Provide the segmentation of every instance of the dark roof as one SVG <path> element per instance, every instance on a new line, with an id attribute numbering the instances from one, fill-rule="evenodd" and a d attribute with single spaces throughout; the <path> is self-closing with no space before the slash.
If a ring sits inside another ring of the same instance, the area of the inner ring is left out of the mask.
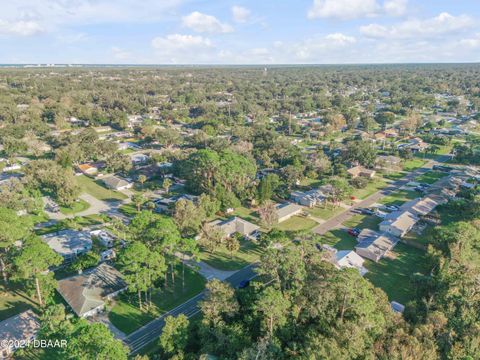
<path id="1" fill-rule="evenodd" d="M 89 311 L 101 306 L 104 304 L 104 298 L 111 294 L 123 289 L 127 286 L 122 277 L 121 273 L 110 265 L 103 263 L 95 268 L 82 274 L 71 277 L 58 281 L 58 291 L 78 316 L 82 316 Z"/>

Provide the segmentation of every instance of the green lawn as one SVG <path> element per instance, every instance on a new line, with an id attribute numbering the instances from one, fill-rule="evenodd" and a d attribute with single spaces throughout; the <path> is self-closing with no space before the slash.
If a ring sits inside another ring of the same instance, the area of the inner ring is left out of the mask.
<path id="1" fill-rule="evenodd" d="M 77 199 L 71 207 L 66 207 L 60 206 L 60 212 L 65 215 L 69 215 L 84 211 L 90 207 L 90 204 L 82 199 Z"/>
<path id="2" fill-rule="evenodd" d="M 335 229 L 328 232 L 322 236 L 322 243 L 327 244 L 333 246 L 338 250 L 352 250 L 357 244 L 356 238 L 348 234 L 345 229 Z"/>
<path id="3" fill-rule="evenodd" d="M 189 268 L 185 266 L 185 289 L 182 288 L 181 267 L 179 264 L 176 269 L 176 276 L 175 285 L 169 285 L 168 289 L 158 289 L 153 291 L 152 298 L 152 305 L 149 310 L 140 310 L 138 306 L 137 294 L 124 293 L 120 295 L 115 302 L 108 315 L 111 322 L 119 329 L 127 334 L 131 333 L 142 326 L 164 313 L 176 307 L 199 293 L 204 289 L 206 281 L 201 275 Z"/>
<path id="4" fill-rule="evenodd" d="M 84 192 L 88 193 L 93 196 L 100 200 L 107 201 L 114 201 L 123 200 L 127 198 L 127 196 L 119 192 L 108 189 L 102 185 L 101 181 L 96 181 L 84 175 L 75 177 L 78 184 Z"/>
<path id="5" fill-rule="evenodd" d="M 368 184 L 365 188 L 361 189 L 354 189 L 353 193 L 352 195 L 359 199 L 364 199 L 381 189 L 387 186 L 387 184 L 385 180 L 381 178 L 376 178 L 369 182 Z"/>
<path id="6" fill-rule="evenodd" d="M 315 227 L 318 223 L 313 220 L 309 219 L 305 217 L 297 216 L 293 216 L 293 217 L 280 223 L 280 224 L 276 225 L 276 228 L 286 231 L 292 231 L 309 230 Z"/>
<path id="7" fill-rule="evenodd" d="M 433 184 L 434 183 L 440 179 L 448 175 L 447 173 L 436 171 L 430 171 L 416 178 L 415 181 L 421 183 Z"/>
<path id="8" fill-rule="evenodd" d="M 378 225 L 383 220 L 376 216 L 373 216 L 357 214 L 353 216 L 350 219 L 343 223 L 343 225 L 349 228 L 353 228 L 356 227 L 361 229 L 368 228 L 374 230 L 378 230 Z"/>
<path id="9" fill-rule="evenodd" d="M 393 250 L 396 259 L 389 259 L 385 258 L 376 263 L 367 259 L 364 264 L 368 271 L 365 277 L 375 285 L 385 291 L 390 301 L 394 300 L 399 302 L 405 304 L 414 297 L 414 290 L 410 281 L 411 275 L 418 272 L 425 273 L 428 271 L 426 257 L 426 253 L 419 249 L 406 245 L 399 242 Z"/>
<path id="10" fill-rule="evenodd" d="M 427 161 L 427 160 L 416 158 L 412 158 L 414 159 L 406 160 L 404 161 L 403 166 L 403 170 L 407 172 L 410 172 L 419 168 L 425 165 Z"/>
<path id="11" fill-rule="evenodd" d="M 326 205 L 325 207 L 315 207 L 307 209 L 307 212 L 313 216 L 322 219 L 327 220 L 346 210 L 343 207 L 330 205 Z"/>
<path id="12" fill-rule="evenodd" d="M 13 289 L 6 289 L 2 286 L 0 286 L 0 321 L 4 320 L 20 313 L 31 308 L 35 308 L 36 304 L 31 301 L 23 292 Z"/>
<path id="13" fill-rule="evenodd" d="M 240 244 L 241 244 L 239 251 L 235 253 L 231 256 L 230 252 L 224 248 L 221 248 L 212 253 L 203 250 L 200 255 L 201 260 L 213 267 L 220 270 L 238 270 L 258 260 L 261 254 L 259 246 L 250 240 L 241 240 Z"/>
<path id="14" fill-rule="evenodd" d="M 379 201 L 381 204 L 390 205 L 395 205 L 399 206 L 403 204 L 408 201 L 415 199 L 419 197 L 419 195 L 417 192 L 408 190 L 398 190 L 383 198 Z"/>
<path id="15" fill-rule="evenodd" d="M 131 217 L 133 217 L 138 214 L 137 208 L 136 208 L 135 204 L 131 203 L 129 204 L 124 204 L 119 207 L 119 211 L 123 213 L 125 215 Z"/>
<path id="16" fill-rule="evenodd" d="M 257 212 L 251 209 L 241 206 L 237 208 L 236 208 L 233 214 L 235 216 L 241 217 L 242 218 L 250 222 L 257 223 L 259 223 L 260 220 L 257 214 Z"/>

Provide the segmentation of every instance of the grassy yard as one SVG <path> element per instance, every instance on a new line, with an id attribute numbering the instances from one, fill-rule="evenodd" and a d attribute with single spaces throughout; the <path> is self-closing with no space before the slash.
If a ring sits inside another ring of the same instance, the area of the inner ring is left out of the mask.
<path id="1" fill-rule="evenodd" d="M 276 226 L 279 230 L 290 231 L 310 230 L 310 229 L 314 228 L 317 224 L 318 223 L 313 220 L 309 219 L 305 217 L 297 216 L 293 216 L 293 217 L 289 219 L 284 221 L 277 225 Z"/>
<path id="2" fill-rule="evenodd" d="M 410 172 L 419 168 L 426 164 L 427 160 L 422 159 L 418 158 L 412 158 L 414 159 L 406 160 L 404 161 L 403 166 L 403 170 L 407 172 Z"/>
<path id="3" fill-rule="evenodd" d="M 343 223 L 343 225 L 349 228 L 351 228 L 356 227 L 361 229 L 368 228 L 374 230 L 378 230 L 378 226 L 382 220 L 378 217 L 376 216 L 372 216 L 357 214 L 350 218 L 350 219 Z"/>
<path id="4" fill-rule="evenodd" d="M 36 308 L 36 304 L 31 301 L 27 296 L 20 291 L 13 289 L 6 289 L 2 286 L 0 286 L 0 321 L 4 320 L 20 313 L 31 308 Z"/>
<path id="5" fill-rule="evenodd" d="M 235 253 L 231 256 L 230 252 L 224 248 L 220 248 L 212 254 L 204 250 L 200 255 L 201 260 L 213 267 L 220 270 L 238 270 L 258 260 L 260 256 L 260 248 L 254 242 L 247 240 L 242 240 L 240 244 L 241 244 L 239 251 Z"/>
<path id="6" fill-rule="evenodd" d="M 88 193 L 93 196 L 100 200 L 107 201 L 114 201 L 123 200 L 127 198 L 127 196 L 119 192 L 108 189 L 102 185 L 100 181 L 96 181 L 84 175 L 75 177 L 78 184 L 84 192 Z"/>
<path id="7" fill-rule="evenodd" d="M 233 214 L 235 216 L 237 216 L 242 218 L 250 222 L 257 223 L 257 225 L 260 221 L 260 220 L 257 214 L 254 210 L 241 206 L 237 208 L 236 208 Z"/>
<path id="8" fill-rule="evenodd" d="M 89 208 L 91 204 L 81 199 L 77 199 L 71 207 L 66 207 L 60 206 L 60 212 L 65 215 L 69 215 L 81 212 Z"/>
<path id="9" fill-rule="evenodd" d="M 330 205 L 326 205 L 325 207 L 315 207 L 307 209 L 306 211 L 314 217 L 322 219 L 327 220 L 346 210 L 343 207 Z"/>
<path id="10" fill-rule="evenodd" d="M 333 246 L 338 250 L 352 250 L 357 244 L 356 238 L 348 234 L 345 229 L 335 229 L 328 232 L 322 236 L 322 243 L 327 244 Z"/>
<path id="11" fill-rule="evenodd" d="M 138 306 L 137 298 L 136 294 L 123 293 L 118 297 L 108 315 L 111 322 L 119 329 L 127 334 L 131 333 L 142 326 L 164 313 L 174 308 L 201 292 L 205 286 L 205 279 L 200 275 L 188 267 L 185 268 L 185 289 L 182 289 L 181 266 L 178 266 L 176 270 L 177 274 L 174 287 L 171 283 L 167 289 L 158 289 L 153 292 L 152 297 L 152 307 L 148 310 L 140 310 Z"/>
<path id="12" fill-rule="evenodd" d="M 361 189 L 354 189 L 353 194 L 356 198 L 361 199 L 367 198 L 369 196 L 381 189 L 387 186 L 387 184 L 385 180 L 380 178 L 375 178 L 373 181 L 369 182 L 369 183 L 365 188 Z"/>
<path id="13" fill-rule="evenodd" d="M 390 205 L 395 205 L 399 206 L 403 204 L 408 201 L 415 199 L 419 197 L 418 193 L 414 191 L 404 190 L 398 190 L 383 198 L 379 201 L 381 204 Z"/>
<path id="14" fill-rule="evenodd" d="M 395 259 L 391 259 L 385 258 L 377 263 L 366 259 L 364 266 L 369 270 L 365 277 L 376 286 L 384 290 L 391 301 L 395 300 L 403 304 L 405 304 L 412 299 L 414 290 L 410 281 L 411 276 L 415 273 L 424 273 L 428 271 L 426 264 L 426 255 L 424 251 L 415 248 L 399 242 L 393 251 Z"/>
<path id="15" fill-rule="evenodd" d="M 415 181 L 421 183 L 433 184 L 434 183 L 440 179 L 448 175 L 447 173 L 436 171 L 430 171 L 416 178 Z"/>

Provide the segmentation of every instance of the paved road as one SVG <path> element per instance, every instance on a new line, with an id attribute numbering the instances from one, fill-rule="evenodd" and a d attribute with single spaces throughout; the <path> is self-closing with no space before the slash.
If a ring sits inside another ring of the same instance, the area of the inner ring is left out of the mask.
<path id="1" fill-rule="evenodd" d="M 161 333 L 165 323 L 164 320 L 168 315 L 176 316 L 183 314 L 190 318 L 195 315 L 200 311 L 198 307 L 199 302 L 205 297 L 205 290 L 203 292 L 190 299 L 172 310 L 166 313 L 127 336 L 124 340 L 125 344 L 129 346 L 132 354 L 136 354 L 139 350 L 153 341 L 157 340 Z M 251 264 L 227 278 L 225 281 L 229 283 L 234 287 L 238 287 L 241 281 L 246 279 L 251 280 L 256 276 L 255 270 L 256 264 Z"/>
<path id="2" fill-rule="evenodd" d="M 364 208 L 369 207 L 378 202 L 382 198 L 397 190 L 420 175 L 430 171 L 435 164 L 447 161 L 451 157 L 448 155 L 443 155 L 435 160 L 431 160 L 422 167 L 415 170 L 407 175 L 403 178 L 393 182 L 383 189 L 371 195 L 365 199 L 355 204 L 349 209 L 337 215 L 312 229 L 313 232 L 322 235 L 331 230 L 338 227 L 343 223 L 356 214 L 351 210 L 358 208 Z"/>

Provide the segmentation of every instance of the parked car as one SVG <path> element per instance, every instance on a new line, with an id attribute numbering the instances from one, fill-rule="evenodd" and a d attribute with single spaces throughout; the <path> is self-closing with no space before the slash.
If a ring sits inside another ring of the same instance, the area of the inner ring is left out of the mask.
<path id="1" fill-rule="evenodd" d="M 445 172 L 451 172 L 449 171 L 453 170 L 453 168 L 448 166 L 439 165 L 435 165 L 431 168 L 434 170 Z"/>
<path id="2" fill-rule="evenodd" d="M 397 211 L 401 208 L 399 206 L 395 205 L 386 205 L 384 208 L 389 211 Z"/>
<path id="3" fill-rule="evenodd" d="M 368 215 L 375 215 L 375 211 L 371 209 L 365 208 L 360 208 L 359 210 L 361 214 Z"/>
<path id="4" fill-rule="evenodd" d="M 356 237 L 360 234 L 361 230 L 358 228 L 352 228 L 348 229 L 348 234 L 352 236 Z"/>
<path id="5" fill-rule="evenodd" d="M 383 219 L 387 216 L 387 213 L 379 210 L 380 209 L 377 209 L 374 214 L 376 214 L 374 215 L 380 218 Z"/>

